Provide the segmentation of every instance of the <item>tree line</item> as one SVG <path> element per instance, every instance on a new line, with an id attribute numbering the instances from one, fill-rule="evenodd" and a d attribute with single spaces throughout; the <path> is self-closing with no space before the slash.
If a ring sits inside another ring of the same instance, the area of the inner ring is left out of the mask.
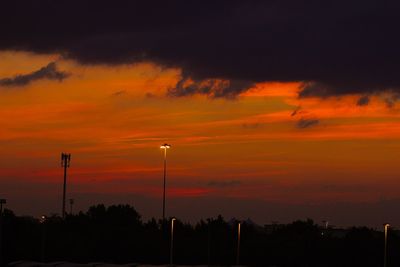
<path id="1" fill-rule="evenodd" d="M 3 231 L 3 262 L 7 263 L 20 260 L 40 261 L 44 262 L 65 261 L 80 263 L 105 262 L 120 264 L 126 263 L 169 264 L 171 229 L 171 220 L 160 220 L 152 219 L 144 221 L 134 207 L 127 205 L 114 205 L 107 207 L 101 204 L 89 208 L 87 212 L 67 215 L 65 219 L 55 215 L 47 218 L 38 218 L 17 216 L 10 210 L 5 210 L 2 217 Z M 241 222 L 240 249 L 240 264 L 252 266 L 280 266 L 285 267 L 304 266 L 365 266 L 382 266 L 384 237 L 382 232 L 364 227 L 355 227 L 344 230 L 329 228 L 322 228 L 309 219 L 304 221 L 299 220 L 289 224 L 277 224 L 261 226 L 253 224 L 249 221 Z M 174 221 L 174 264 L 182 264 L 235 265 L 237 260 L 238 233 L 237 228 L 239 221 L 226 221 L 221 215 L 191 224 L 183 222 L 178 219 Z M 388 266 L 398 266 L 400 262 L 400 238 L 396 231 L 390 230 L 388 236 Z"/>

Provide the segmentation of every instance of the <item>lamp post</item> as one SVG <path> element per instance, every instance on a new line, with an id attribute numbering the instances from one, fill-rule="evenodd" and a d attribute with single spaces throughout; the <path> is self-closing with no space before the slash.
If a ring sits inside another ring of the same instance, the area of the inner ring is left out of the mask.
<path id="1" fill-rule="evenodd" d="M 41 261 L 44 262 L 45 262 L 45 255 L 46 237 L 46 232 L 45 225 L 47 218 L 45 215 L 42 215 L 40 218 L 39 222 L 40 222 L 42 230 L 41 243 Z"/>
<path id="2" fill-rule="evenodd" d="M 383 267 L 387 267 L 387 237 L 388 229 L 390 225 L 389 223 L 385 223 L 384 226 L 384 263 Z"/>
<path id="3" fill-rule="evenodd" d="M 236 265 L 239 265 L 240 259 L 240 246 L 241 230 L 241 224 L 239 221 L 238 226 L 238 230 L 237 228 L 238 233 L 237 246 L 237 252 Z"/>
<path id="4" fill-rule="evenodd" d="M 2 238 L 3 219 L 3 204 L 5 204 L 7 203 L 6 199 L 0 199 L 0 267 L 3 266 L 3 256 L 2 252 L 3 248 L 2 245 L 3 241 L 2 243 L 3 236 Z"/>
<path id="5" fill-rule="evenodd" d="M 174 221 L 177 219 L 173 218 L 172 217 L 171 224 L 171 232 L 170 247 L 170 265 L 174 264 L 173 263 L 173 245 L 174 229 Z"/>
<path id="6" fill-rule="evenodd" d="M 63 192 L 62 211 L 62 217 L 64 220 L 66 212 L 66 210 L 65 212 L 66 198 L 66 186 L 67 172 L 67 168 L 69 168 L 70 164 L 71 154 L 62 153 L 61 156 L 61 165 L 64 169 L 64 177 L 63 188 Z"/>
<path id="7" fill-rule="evenodd" d="M 165 201 L 166 183 L 166 175 L 167 153 L 167 149 L 168 149 L 172 146 L 170 145 L 165 143 L 165 144 L 160 146 L 160 148 L 164 150 L 164 168 L 163 185 L 163 214 L 162 212 L 163 223 L 165 220 Z"/>

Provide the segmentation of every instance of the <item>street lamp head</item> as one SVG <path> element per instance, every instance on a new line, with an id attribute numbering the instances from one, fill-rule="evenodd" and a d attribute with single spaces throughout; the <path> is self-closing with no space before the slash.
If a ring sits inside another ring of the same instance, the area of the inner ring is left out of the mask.
<path id="1" fill-rule="evenodd" d="M 171 220 L 172 222 L 176 220 L 176 218 L 172 218 Z"/>
<path id="2" fill-rule="evenodd" d="M 161 145 L 160 148 L 163 149 L 168 149 L 172 146 L 171 145 L 164 143 L 166 144 Z"/>
<path id="3" fill-rule="evenodd" d="M 391 224 L 387 223 L 382 224 L 385 226 L 383 227 L 390 227 L 390 225 Z"/>

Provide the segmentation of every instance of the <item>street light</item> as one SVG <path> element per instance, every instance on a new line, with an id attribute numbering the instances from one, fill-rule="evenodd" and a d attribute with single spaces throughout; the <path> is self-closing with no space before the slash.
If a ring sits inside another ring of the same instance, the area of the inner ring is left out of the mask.
<path id="1" fill-rule="evenodd" d="M 166 172 L 167 154 L 167 148 L 168 150 L 171 146 L 171 145 L 164 143 L 166 144 L 159 146 L 161 147 L 159 148 L 164 150 L 164 171 L 163 188 L 163 215 L 162 213 L 163 223 L 165 220 L 165 200 L 166 182 Z"/>
<path id="2" fill-rule="evenodd" d="M 241 229 L 241 224 L 239 221 L 238 226 L 238 233 L 237 248 L 237 253 L 236 264 L 239 265 L 240 255 L 240 245 Z"/>
<path id="3" fill-rule="evenodd" d="M 170 248 L 170 265 L 174 264 L 173 263 L 173 245 L 174 229 L 174 222 L 176 219 L 177 218 L 172 218 L 171 223 L 171 233 Z"/>
<path id="4" fill-rule="evenodd" d="M 390 225 L 389 223 L 385 223 L 384 226 L 384 263 L 383 267 L 387 267 L 387 235 L 388 229 Z"/>

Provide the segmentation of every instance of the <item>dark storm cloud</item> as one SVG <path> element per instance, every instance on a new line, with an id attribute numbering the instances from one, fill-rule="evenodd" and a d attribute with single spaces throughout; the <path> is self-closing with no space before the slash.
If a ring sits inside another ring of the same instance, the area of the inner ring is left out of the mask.
<path id="1" fill-rule="evenodd" d="M 69 74 L 68 73 L 57 70 L 56 62 L 52 62 L 38 70 L 28 74 L 24 74 L 18 75 L 12 78 L 6 78 L 0 79 L 0 86 L 24 86 L 32 82 L 43 79 L 54 80 L 62 81 L 63 80 L 69 76 Z"/>
<path id="2" fill-rule="evenodd" d="M 182 0 L 160 1 L 151 0 L 147 1 L 123 0 L 116 1 L 46 0 L 15 0 L 2 3 L 0 20 L 1 50 L 25 50 L 40 53 L 57 53 L 85 64 L 128 64 L 143 61 L 152 61 L 166 67 L 181 67 L 185 74 L 183 80 L 189 77 L 198 82 L 218 80 L 229 80 L 233 84 L 240 83 L 215 90 L 213 84 L 208 87 L 197 85 L 186 87 L 179 83 L 169 94 L 178 96 L 202 93 L 215 97 L 225 96 L 232 97 L 245 90 L 253 83 L 267 81 L 295 81 L 306 82 L 300 96 L 327 96 L 351 93 L 370 93 L 389 89 L 400 92 L 400 49 L 400 38 L 398 34 L 400 1 L 356 0 L 321 1 L 317 0 L 300 1 L 294 0 L 271 0 L 259 1 L 215 0 L 192 1 Z"/>
<path id="3" fill-rule="evenodd" d="M 301 129 L 309 128 L 318 124 L 319 124 L 319 120 L 315 119 L 307 119 L 304 118 L 300 119 L 297 123 L 297 127 Z"/>

